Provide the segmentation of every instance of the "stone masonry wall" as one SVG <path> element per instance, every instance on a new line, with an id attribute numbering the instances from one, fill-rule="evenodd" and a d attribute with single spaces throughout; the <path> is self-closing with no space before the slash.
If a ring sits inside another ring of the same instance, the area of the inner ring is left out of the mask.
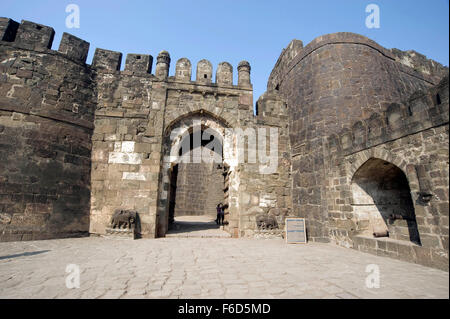
<path id="1" fill-rule="evenodd" d="M 305 217 L 308 240 L 331 241 L 343 246 L 448 270 L 448 76 L 439 82 L 449 69 L 413 51 L 389 50 L 362 36 L 350 33 L 339 33 L 320 36 L 304 47 L 302 41 L 294 40 L 282 52 L 269 78 L 267 91 L 259 99 L 253 116 L 253 94 L 249 62 L 243 61 L 237 66 L 238 84 L 233 83 L 233 68 L 227 61 L 218 64 L 215 75 L 211 62 L 204 60 L 198 61 L 196 79 L 192 79 L 192 63 L 185 57 L 176 62 L 175 75 L 169 75 L 171 59 L 167 50 L 158 54 L 153 75 L 153 56 L 146 54 L 128 54 L 121 72 L 122 53 L 96 48 L 92 65 L 85 64 L 90 44 L 64 32 L 58 52 L 50 49 L 56 32 L 50 27 L 27 21 L 19 23 L 7 18 L 0 19 L 0 241 L 55 238 L 104 233 L 114 211 L 119 208 L 137 210 L 140 218 L 139 232 L 142 237 L 152 238 L 166 235 L 169 221 L 170 191 L 176 189 L 170 179 L 174 164 L 170 151 L 181 139 L 178 130 L 189 131 L 196 122 L 224 137 L 222 168 L 205 165 L 179 167 L 178 214 L 209 213 L 220 200 L 226 205 L 225 228 L 234 237 L 266 237 L 283 235 L 284 218 L 291 216 Z M 405 217 L 414 216 L 420 243 L 408 240 L 406 222 L 402 219 L 390 226 L 392 237 L 375 238 L 371 236 L 366 215 L 356 206 L 371 204 L 372 213 L 383 211 L 381 221 L 397 210 Z M 265 175 L 259 154 L 256 163 L 237 161 L 236 153 L 265 142 L 268 156 L 270 143 L 276 142 L 277 167 Z M 244 146 L 238 143 L 238 131 L 257 131 L 256 140 Z M 370 174 L 389 169 L 392 179 L 370 181 Z M 262 229 L 258 222 L 261 218 L 272 222 L 274 229 Z M 354 175 L 366 163 L 374 163 L 370 170 Z M 409 188 L 412 204 L 404 206 Z M 404 175 L 408 185 L 394 182 Z M 372 188 L 378 197 L 369 199 Z M 206 190 L 208 200 L 200 201 Z M 267 134 L 264 138 L 258 137 L 262 130 Z M 385 181 L 390 182 L 377 189 Z"/>
<path id="2" fill-rule="evenodd" d="M 96 80 L 98 91 L 98 104 L 95 116 L 95 128 L 93 137 L 91 218 L 90 229 L 91 233 L 103 234 L 114 210 L 118 208 L 137 210 L 140 216 L 142 237 L 164 236 L 168 228 L 169 216 L 169 191 L 174 189 L 170 184 L 170 171 L 174 164 L 167 160 L 173 142 L 170 138 L 175 129 L 193 127 L 195 120 L 200 121 L 205 128 L 212 128 L 223 135 L 225 128 L 241 128 L 256 127 L 265 123 L 263 117 L 257 122 L 252 109 L 253 99 L 250 78 L 250 65 L 243 61 L 238 68 L 239 76 L 238 86 L 232 83 L 232 66 L 222 62 L 217 69 L 215 83 L 212 79 L 212 65 L 205 59 L 198 63 L 197 81 L 191 81 L 191 62 L 184 57 L 177 62 L 175 76 L 169 76 L 170 54 L 163 50 L 156 59 L 156 75 L 150 74 L 152 57 L 139 54 L 127 55 L 125 71 L 119 71 L 122 57 L 120 53 L 97 48 L 92 68 L 96 71 Z M 178 209 L 192 215 L 194 209 L 180 208 L 181 202 L 201 204 L 199 200 L 201 185 L 210 185 L 208 192 L 215 188 L 214 195 L 208 194 L 209 201 L 203 203 L 202 210 L 215 213 L 215 206 L 219 200 L 227 205 L 226 213 L 227 229 L 235 237 L 246 235 L 245 229 L 255 229 L 255 211 L 250 211 L 254 221 L 243 220 L 242 216 L 247 214 L 239 196 L 244 185 L 251 184 L 249 166 L 233 162 L 231 157 L 236 151 L 233 143 L 224 147 L 224 162 L 228 170 L 227 180 L 221 188 L 216 179 L 211 188 L 213 175 L 204 174 L 194 169 L 195 174 L 184 180 L 189 180 L 188 187 L 178 187 Z M 290 203 L 288 191 L 268 188 L 281 197 L 267 205 L 265 195 L 261 194 L 262 200 L 257 205 L 274 209 L 281 221 L 286 212 L 282 214 L 277 210 L 285 209 Z M 287 173 L 280 178 L 278 172 L 273 175 L 274 187 L 281 183 L 286 187 L 290 187 Z M 258 189 L 262 189 L 267 176 L 253 177 L 260 180 Z M 183 181 L 183 169 L 179 166 L 180 177 Z M 282 147 L 287 150 L 287 143 L 281 142 Z M 280 120 L 270 120 L 278 125 Z M 197 181 L 194 189 L 191 181 Z M 195 210 L 201 210 L 199 205 Z M 288 134 L 284 133 L 283 140 Z"/>
<path id="3" fill-rule="evenodd" d="M 350 33 L 338 33 L 320 36 L 303 48 L 300 43 L 294 43 L 285 50 L 271 74 L 268 83 L 268 90 L 278 90 L 285 99 L 288 105 L 290 140 L 292 154 L 293 202 L 294 215 L 306 218 L 306 226 L 309 240 L 329 241 L 327 191 L 329 183 L 326 173 L 325 167 L 328 160 L 325 155 L 324 140 L 329 135 L 337 132 L 359 119 L 368 117 L 374 112 L 385 111 L 390 104 L 409 97 L 415 91 L 427 88 L 438 82 L 437 77 L 421 73 L 398 62 L 389 50 L 362 36 Z"/>
<path id="4" fill-rule="evenodd" d="M 101 49 L 97 49 L 92 66 L 97 72 L 96 80 L 98 88 L 98 105 L 95 116 L 95 128 L 93 136 L 92 169 L 91 179 L 92 183 L 91 212 L 90 233 L 103 234 L 115 209 L 130 209 L 138 211 L 140 219 L 140 232 L 145 237 L 154 234 L 161 144 L 158 131 L 162 129 L 162 116 L 161 105 L 165 98 L 164 86 L 150 74 L 152 57 L 147 55 L 128 55 L 124 71 L 119 71 L 122 57 L 121 53 Z"/>
<path id="5" fill-rule="evenodd" d="M 241 209 L 240 226 L 241 236 L 263 238 L 278 236 L 284 236 L 285 217 L 293 217 L 292 206 L 290 169 L 291 165 L 290 156 L 289 130 L 287 122 L 287 108 L 284 99 L 275 91 L 267 91 L 257 101 L 256 129 L 264 131 L 266 138 L 266 155 L 270 155 L 269 144 L 276 142 L 275 154 L 277 165 L 274 172 L 269 174 L 264 172 L 262 161 L 259 153 L 257 164 L 246 163 L 242 164 L 240 177 L 241 189 L 239 196 L 239 201 Z M 274 229 L 263 229 L 257 225 L 257 219 L 266 218 L 277 221 Z M 261 131 L 258 131 L 257 142 L 258 147 L 265 140 L 260 138 Z"/>
<path id="6" fill-rule="evenodd" d="M 417 92 L 403 103 L 390 105 L 385 112 L 372 114 L 369 118 L 355 123 L 349 129 L 345 129 L 336 135 L 331 135 L 327 140 L 327 156 L 328 200 L 330 235 L 333 241 L 341 245 L 384 256 L 388 256 L 442 269 L 448 271 L 448 204 L 449 192 L 448 123 L 449 115 L 448 92 L 448 74 L 440 84 L 424 92 Z M 352 190 L 352 180 L 355 173 L 367 161 L 374 158 L 383 160 L 394 165 L 403 171 L 408 181 L 421 245 L 411 244 L 404 240 L 398 241 L 362 236 L 364 222 L 354 206 L 356 194 Z"/>
<path id="7" fill-rule="evenodd" d="M 178 128 L 188 129 L 193 126 L 194 122 L 201 123 L 202 127 L 212 129 L 223 137 L 225 128 L 245 128 L 255 124 L 252 109 L 253 99 L 251 86 L 232 85 L 227 81 L 220 81 L 221 74 L 218 69 L 216 83 L 205 83 L 207 79 L 197 82 L 188 81 L 185 77 L 178 74 L 168 79 L 169 88 L 165 113 L 165 134 L 163 145 L 164 155 L 168 155 L 170 148 L 169 134 Z M 230 157 L 234 152 L 234 145 L 223 145 L 224 162 L 228 165 L 232 183 L 228 185 L 228 190 L 223 193 L 222 203 L 228 205 L 224 218 L 229 222 L 226 228 L 234 237 L 239 237 L 239 220 L 240 210 L 238 198 L 240 183 L 238 166 L 230 161 Z M 163 163 L 163 169 L 160 189 L 164 192 L 165 189 L 169 189 L 169 180 L 166 166 L 170 163 Z M 167 215 L 165 198 L 168 194 L 162 193 L 159 210 L 161 218 Z M 203 68 L 209 64 L 204 60 L 199 62 Z M 223 73 L 227 79 L 230 71 L 226 68 L 221 68 L 227 71 Z M 162 228 L 161 232 L 165 232 L 166 224 L 161 220 Z M 181 59 L 185 65 L 189 65 L 188 59 Z"/>
<path id="8" fill-rule="evenodd" d="M 91 139 L 96 101 L 95 96 L 95 87 L 92 82 L 92 73 L 85 63 L 89 43 L 68 34 L 64 34 L 58 51 L 51 50 L 54 33 L 52 28 L 25 21 L 19 24 L 9 19 L 1 18 L 0 23 L 0 72 L 0 241 L 10 241 L 55 238 L 88 235 L 90 206 L 90 169 Z"/>
<path id="9" fill-rule="evenodd" d="M 176 192 L 176 202 L 174 216 L 195 215 L 205 215 L 216 216 L 216 205 L 224 201 L 224 180 L 222 168 L 217 168 L 217 164 L 211 163 L 179 163 Z"/>

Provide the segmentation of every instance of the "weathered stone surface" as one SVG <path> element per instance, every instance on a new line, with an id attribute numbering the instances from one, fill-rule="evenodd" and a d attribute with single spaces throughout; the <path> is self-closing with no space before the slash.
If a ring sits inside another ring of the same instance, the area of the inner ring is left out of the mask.
<path id="1" fill-rule="evenodd" d="M 440 208 L 449 186 L 439 192 L 440 186 L 448 183 L 448 169 L 445 165 L 448 161 L 448 123 L 448 69 L 413 52 L 402 53 L 397 50 L 387 50 L 369 39 L 352 33 L 337 33 L 318 37 L 305 47 L 300 41 L 293 41 L 282 53 L 268 81 L 268 91 L 277 90 L 286 102 L 289 109 L 289 127 L 292 157 L 292 170 L 293 186 L 292 193 L 294 214 L 306 218 L 309 240 L 330 240 L 346 247 L 358 247 L 372 253 L 377 253 L 369 240 L 357 245 L 352 239 L 353 234 L 362 234 L 375 224 L 369 216 L 381 217 L 380 212 L 391 209 L 397 213 L 404 211 L 409 215 L 400 219 L 382 221 L 382 225 L 391 230 L 390 237 L 409 242 L 414 238 L 424 238 L 423 246 L 441 252 L 442 258 L 448 258 L 448 249 L 443 248 L 448 239 L 446 234 L 430 224 L 439 224 L 447 231 L 446 212 Z M 407 184 L 403 189 L 404 199 L 397 203 L 393 200 L 398 178 L 382 181 L 390 190 L 384 193 L 376 183 L 377 178 L 387 178 L 381 166 L 365 176 L 363 193 L 370 201 L 362 202 L 361 191 L 356 189 L 356 172 L 364 163 L 376 158 L 405 173 Z M 408 258 L 417 262 L 425 258 L 401 256 L 396 252 L 397 258 Z M 375 208 L 373 215 L 369 214 L 370 205 Z M 435 188 L 440 194 L 438 198 L 433 196 Z M 424 172 L 417 176 L 416 167 Z M 406 207 L 404 201 L 413 202 Z M 429 216 L 435 216 L 432 222 Z"/>
<path id="2" fill-rule="evenodd" d="M 52 28 L 26 21 L 19 23 L 0 17 L 0 239 L 5 241 L 68 237 L 91 233 L 104 235 L 114 212 L 118 208 L 139 211 L 142 237 L 152 238 L 164 236 L 176 214 L 215 214 L 215 204 L 225 203 L 225 230 L 234 237 L 260 237 L 283 236 L 284 219 L 290 216 L 305 217 L 309 241 L 334 242 L 340 245 L 443 269 L 448 262 L 448 69 L 412 51 L 387 50 L 368 38 L 350 33 L 339 33 L 320 36 L 304 47 L 301 41 L 293 40 L 282 53 L 269 78 L 267 91 L 258 100 L 254 115 L 250 64 L 244 60 L 237 65 L 238 83 L 233 84 L 233 67 L 224 61 L 218 65 L 213 83 L 213 65 L 207 60 L 198 61 L 195 81 L 191 80 L 192 66 L 187 58 L 177 60 L 174 77 L 169 74 L 171 59 L 167 50 L 157 55 L 155 73 L 151 75 L 153 58 L 143 54 L 127 54 L 124 71 L 120 70 L 122 53 L 96 48 L 92 65 L 84 64 L 90 44 L 65 32 L 58 51 L 50 50 L 55 32 Z M 184 134 L 191 134 L 197 124 L 204 131 L 210 129 L 221 143 L 218 163 L 177 164 L 174 158 Z M 389 231 L 389 238 L 370 238 L 380 228 Z M 253 162 L 249 148 L 266 145 Z M 266 162 L 274 142 L 277 153 Z M 237 160 L 243 149 L 245 161 Z"/>
<path id="3" fill-rule="evenodd" d="M 63 34 L 58 51 L 75 60 L 81 62 L 85 64 L 88 53 L 90 44 L 87 42 L 72 35 L 67 33 L 63 33 Z"/>
<path id="4" fill-rule="evenodd" d="M 278 239 L 184 238 L 166 238 L 158 240 L 114 240 L 110 238 L 92 238 L 84 238 L 13 243 L 0 243 L 2 258 L 0 262 L 0 298 L 14 299 L 19 298 L 81 298 L 86 299 L 109 298 L 172 298 L 176 299 L 207 298 L 234 298 L 263 299 L 284 298 L 305 299 L 319 298 L 370 299 L 377 298 L 410 299 L 449 298 L 449 273 L 398 260 L 364 253 L 330 244 L 312 243 L 305 245 L 286 245 L 284 240 Z M 80 288 L 69 289 L 66 285 L 68 263 L 78 265 L 80 272 Z M 379 266 L 381 278 L 379 288 L 368 288 L 366 284 L 368 274 L 367 267 L 374 264 Z"/>
<path id="5" fill-rule="evenodd" d="M 91 138 L 96 100 L 90 70 L 59 54 L 40 54 L 34 50 L 45 50 L 50 47 L 54 32 L 51 28 L 24 21 L 20 26 L 15 37 L 11 35 L 9 39 L 16 39 L 16 42 L 0 42 L 0 61 L 9 61 L 3 64 L 5 81 L 0 84 L 1 98 L 0 109 L 0 142 L 2 163 L 0 167 L 0 211 L 3 215 L 0 227 L 0 240 L 25 240 L 54 238 L 87 235 L 89 228 L 90 168 Z"/>

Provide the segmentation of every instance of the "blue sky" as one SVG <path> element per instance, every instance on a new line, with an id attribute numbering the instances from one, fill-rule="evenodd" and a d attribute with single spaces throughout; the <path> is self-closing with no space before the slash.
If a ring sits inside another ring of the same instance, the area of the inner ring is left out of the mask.
<path id="1" fill-rule="evenodd" d="M 154 58 L 154 71 L 157 53 L 164 49 L 170 53 L 172 60 L 170 75 L 174 75 L 175 61 L 185 56 L 193 63 L 193 80 L 197 61 L 207 58 L 213 65 L 214 73 L 219 62 L 226 61 L 234 66 L 234 83 L 237 83 L 237 66 L 240 60 L 248 60 L 252 67 L 252 82 L 254 86 L 254 103 L 265 90 L 268 77 L 282 50 L 293 39 L 302 40 L 305 45 L 318 36 L 341 31 L 358 33 L 367 36 L 386 48 L 413 49 L 447 66 L 449 62 L 449 0 L 406 1 L 402 0 L 374 0 L 370 1 L 356 0 L 311 0 L 307 1 L 293 0 L 197 0 L 145 1 L 53 0 L 28 1 L 20 0 L 8 1 L 2 0 L 0 15 L 19 21 L 25 19 L 53 27 L 56 33 L 53 49 L 57 50 L 63 32 L 68 32 L 90 42 L 91 46 L 87 62 L 91 64 L 93 53 L 97 47 L 123 52 L 122 70 L 127 53 L 151 54 Z M 366 14 L 365 9 L 370 2 L 380 6 L 380 29 L 368 29 L 365 25 Z M 68 29 L 65 25 L 66 16 L 65 7 L 72 3 L 80 7 L 80 29 Z"/>

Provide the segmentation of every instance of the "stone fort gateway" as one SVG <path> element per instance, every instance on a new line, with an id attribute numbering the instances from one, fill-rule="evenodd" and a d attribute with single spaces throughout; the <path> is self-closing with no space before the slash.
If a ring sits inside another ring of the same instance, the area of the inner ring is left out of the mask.
<path id="1" fill-rule="evenodd" d="M 192 78 L 192 63 L 186 58 L 172 61 L 168 52 L 162 50 L 157 56 L 154 70 L 153 56 L 146 54 L 127 54 L 122 71 L 122 53 L 97 48 L 91 65 L 85 64 L 90 44 L 68 33 L 63 34 L 58 51 L 51 49 L 55 33 L 51 27 L 27 21 L 19 23 L 7 18 L 0 18 L 0 241 L 35 240 L 100 235 L 131 229 L 140 238 L 164 238 L 176 217 L 215 214 L 219 201 L 225 206 L 225 230 L 233 238 L 284 236 L 285 217 L 305 217 L 308 241 L 327 242 L 373 254 L 404 260 L 448 271 L 449 157 L 449 101 L 448 68 L 416 52 L 385 48 L 363 36 L 351 33 L 337 33 L 320 36 L 305 46 L 295 39 L 283 50 L 268 79 L 266 91 L 254 104 L 250 63 L 242 60 L 235 70 L 227 61 L 214 68 L 208 60 L 200 60 L 196 66 L 196 79 Z M 261 174 L 261 152 L 257 152 L 257 161 L 235 161 L 236 154 L 242 151 L 249 158 L 247 147 L 256 143 L 271 148 L 276 145 L 275 170 Z M 210 132 L 207 142 L 216 141 L 214 151 L 204 143 L 184 149 L 179 146 L 196 139 L 195 134 Z M 173 154 L 195 158 L 199 149 L 220 161 L 175 161 Z M 245 135 L 243 145 L 238 132 L 258 132 L 256 139 Z M 169 66 L 174 62 L 175 74 L 169 74 Z M 233 83 L 233 71 L 238 73 L 238 83 Z"/>

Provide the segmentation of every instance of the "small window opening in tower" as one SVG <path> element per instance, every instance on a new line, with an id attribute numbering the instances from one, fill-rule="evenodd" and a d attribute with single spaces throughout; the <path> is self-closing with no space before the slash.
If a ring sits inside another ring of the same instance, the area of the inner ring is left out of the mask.
<path id="1" fill-rule="evenodd" d="M 441 99 L 439 94 L 436 94 L 436 104 L 439 105 L 441 104 Z"/>
<path id="2" fill-rule="evenodd" d="M 36 26 L 37 31 L 38 30 L 41 30 L 42 28 L 42 26 Z"/>
<path id="3" fill-rule="evenodd" d="M 279 91 L 279 84 L 277 84 L 275 88 L 276 91 Z"/>
<path id="4" fill-rule="evenodd" d="M 137 56 L 136 57 L 137 60 L 141 59 L 141 56 L 139 55 Z"/>
<path id="5" fill-rule="evenodd" d="M 204 78 L 206 79 L 207 78 L 207 74 L 204 74 Z"/>

